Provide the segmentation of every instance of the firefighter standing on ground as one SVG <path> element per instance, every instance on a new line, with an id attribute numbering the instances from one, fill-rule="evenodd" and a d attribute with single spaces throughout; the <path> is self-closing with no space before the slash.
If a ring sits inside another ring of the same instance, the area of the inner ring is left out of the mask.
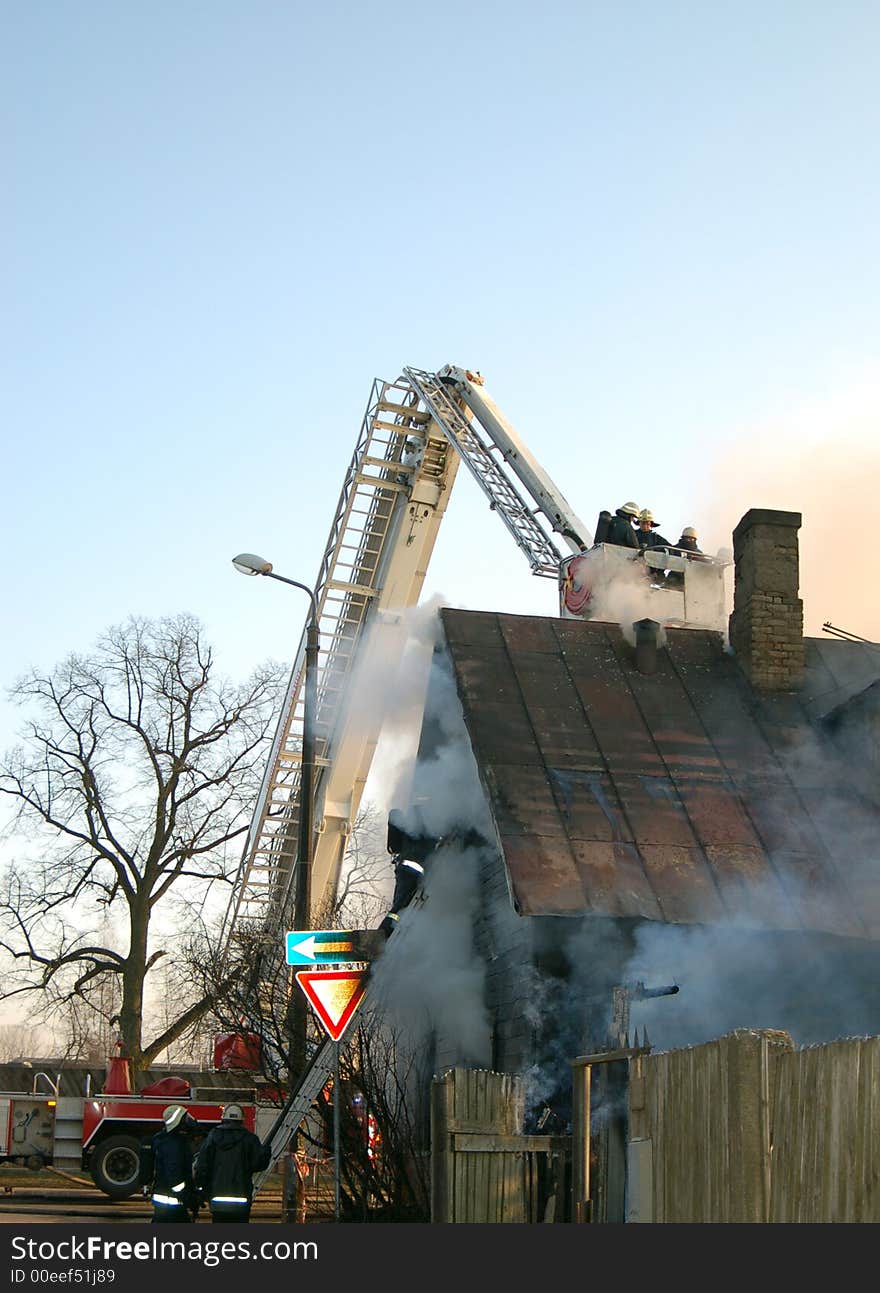
<path id="1" fill-rule="evenodd" d="M 200 1195 L 208 1202 L 213 1222 L 245 1222 L 249 1221 L 253 1197 L 253 1174 L 269 1166 L 270 1147 L 262 1144 L 256 1135 L 243 1126 L 243 1111 L 238 1104 L 229 1104 L 223 1110 L 221 1124 L 210 1132 L 196 1159 L 195 1180 Z"/>
<path id="2" fill-rule="evenodd" d="M 193 1151 L 191 1137 L 198 1124 L 182 1105 L 171 1105 L 163 1113 L 163 1126 L 142 1149 L 140 1179 L 144 1194 L 152 1197 L 153 1209 L 152 1223 L 188 1223 L 197 1216 L 198 1206 L 193 1180 Z"/>

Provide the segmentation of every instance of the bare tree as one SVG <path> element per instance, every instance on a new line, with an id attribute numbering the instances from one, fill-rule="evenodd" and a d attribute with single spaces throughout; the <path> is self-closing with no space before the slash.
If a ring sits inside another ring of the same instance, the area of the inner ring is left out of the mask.
<path id="1" fill-rule="evenodd" d="M 33 673 L 14 688 L 12 698 L 35 713 L 23 742 L 0 764 L 0 790 L 13 802 L 16 859 L 7 870 L 0 895 L 1 947 L 12 961 L 0 998 L 38 993 L 45 1014 L 72 1002 L 91 1004 L 114 983 L 119 1003 L 111 1018 L 136 1071 L 147 1066 L 212 1007 L 210 992 L 179 999 L 157 1035 L 144 1039 L 144 1011 L 150 973 L 161 958 L 177 950 L 186 932 L 179 927 L 205 906 L 215 885 L 229 878 L 235 862 L 230 847 L 246 830 L 278 698 L 280 669 L 267 663 L 240 686 L 214 676 L 213 655 L 196 620 L 185 615 L 156 621 L 134 618 L 106 633 L 89 656 L 72 656 L 47 674 Z M 183 892 L 187 904 L 171 902 Z M 172 908 L 175 922 L 162 919 Z"/>
<path id="2" fill-rule="evenodd" d="M 340 1200 L 343 1219 L 357 1221 L 426 1221 L 430 1219 L 430 1121 L 429 1104 L 430 1082 L 429 1054 L 421 1044 L 415 1043 L 379 1009 L 370 1009 L 340 1052 Z M 326 1158 L 333 1153 L 334 1121 L 332 1081 L 317 1100 L 320 1132 L 307 1125 L 306 1136 L 318 1156 Z"/>
<path id="3" fill-rule="evenodd" d="M 19 1022 L 0 1025 L 0 1063 L 7 1063 L 29 1057 L 42 1055 L 45 1049 L 45 1039 L 40 1030 L 33 1025 Z"/>

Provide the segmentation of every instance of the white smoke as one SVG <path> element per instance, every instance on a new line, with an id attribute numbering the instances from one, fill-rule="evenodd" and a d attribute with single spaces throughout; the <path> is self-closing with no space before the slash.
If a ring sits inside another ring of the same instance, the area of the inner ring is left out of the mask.
<path id="1" fill-rule="evenodd" d="M 424 901 L 407 908 L 377 965 L 374 981 L 377 997 L 389 1021 L 402 1029 L 411 1045 L 424 1044 L 434 1034 L 456 1062 L 476 1067 L 488 1067 L 491 1056 L 490 1028 L 484 998 L 485 967 L 474 951 L 473 928 L 479 901 L 479 855 L 476 849 L 446 848 L 437 853 L 424 885 Z"/>
<path id="2" fill-rule="evenodd" d="M 419 606 L 383 615 L 381 632 L 385 639 L 387 649 L 365 653 L 369 658 L 357 670 L 354 681 L 360 700 L 361 709 L 372 729 L 379 733 L 366 793 L 370 802 L 385 812 L 396 803 L 407 801 L 417 751 L 434 649 L 441 633 L 439 612 L 445 600 L 438 595 Z"/>
<path id="3" fill-rule="evenodd" d="M 465 724 L 460 700 L 457 693 L 451 663 L 445 652 L 435 652 L 432 661 L 423 723 L 433 729 L 434 741 L 431 750 L 420 757 L 414 769 L 405 769 L 394 800 L 402 809 L 402 823 L 407 830 L 439 839 L 453 830 L 475 829 L 486 838 L 494 838 L 494 827 Z M 404 798 L 403 789 L 406 785 L 412 790 L 409 802 Z"/>
<path id="4" fill-rule="evenodd" d="M 880 945 L 872 935 L 880 905 L 880 847 L 877 842 L 877 792 L 872 782 L 844 759 L 835 745 L 806 727 L 785 734 L 786 745 L 775 750 L 780 769 L 786 773 L 785 800 L 775 800 L 772 784 L 765 791 L 758 833 L 781 832 L 789 847 L 772 856 L 763 880 L 742 878 L 739 893 L 726 893 L 733 914 L 708 926 L 644 923 L 637 928 L 634 951 L 624 973 L 625 981 L 680 985 L 680 996 L 641 1003 L 633 1009 L 633 1024 L 647 1025 L 652 1039 L 664 1048 L 697 1044 L 738 1028 L 783 1030 L 804 1046 L 847 1036 L 880 1034 Z"/>
<path id="5" fill-rule="evenodd" d="M 452 1061 L 486 1068 L 491 1055 L 490 1029 L 485 1006 L 485 967 L 474 946 L 474 925 L 479 899 L 479 848 L 458 845 L 449 833 L 463 835 L 471 829 L 490 839 L 494 833 L 491 815 L 480 782 L 448 656 L 434 648 L 440 637 L 439 598 L 411 620 L 414 655 L 421 673 L 417 685 L 419 729 L 430 732 L 429 750 L 419 759 L 401 764 L 391 803 L 401 811 L 401 824 L 413 833 L 445 841 L 429 859 L 425 881 L 418 897 L 406 908 L 377 965 L 375 981 L 378 997 L 390 1023 L 400 1028 L 413 1046 L 435 1035 L 441 1048 L 447 1048 Z M 412 704 L 397 710 L 407 723 L 413 719 Z"/>

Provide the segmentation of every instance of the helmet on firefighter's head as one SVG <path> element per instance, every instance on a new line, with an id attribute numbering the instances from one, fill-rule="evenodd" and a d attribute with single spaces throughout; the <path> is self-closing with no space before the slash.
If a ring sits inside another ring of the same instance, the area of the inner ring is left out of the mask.
<path id="1" fill-rule="evenodd" d="M 166 1131 L 172 1131 L 179 1127 L 187 1115 L 186 1109 L 179 1105 L 171 1105 L 165 1109 L 162 1116 Z"/>
<path id="2" fill-rule="evenodd" d="M 232 1103 L 223 1107 L 222 1114 L 222 1121 L 227 1122 L 243 1122 L 243 1112 L 239 1104 Z"/>
<path id="3" fill-rule="evenodd" d="M 619 511 L 634 518 L 638 517 L 639 513 L 638 505 L 634 502 L 630 501 L 625 503 L 620 507 Z"/>
<path id="4" fill-rule="evenodd" d="M 688 538 L 696 540 L 697 536 L 696 530 L 692 527 L 685 527 L 682 531 L 681 537 Z"/>
<path id="5" fill-rule="evenodd" d="M 657 528 L 660 524 L 654 520 L 653 513 L 648 508 L 643 508 L 638 514 L 639 523 L 647 523 L 653 527 L 651 528 Z"/>

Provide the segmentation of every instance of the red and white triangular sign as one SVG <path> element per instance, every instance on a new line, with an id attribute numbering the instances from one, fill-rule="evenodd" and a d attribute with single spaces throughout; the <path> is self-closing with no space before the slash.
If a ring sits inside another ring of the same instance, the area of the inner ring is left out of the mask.
<path id="1" fill-rule="evenodd" d="M 334 1042 L 340 1040 L 357 1009 L 365 992 L 367 970 L 304 970 L 296 973 L 295 978 L 315 1012 L 322 1026 Z"/>

